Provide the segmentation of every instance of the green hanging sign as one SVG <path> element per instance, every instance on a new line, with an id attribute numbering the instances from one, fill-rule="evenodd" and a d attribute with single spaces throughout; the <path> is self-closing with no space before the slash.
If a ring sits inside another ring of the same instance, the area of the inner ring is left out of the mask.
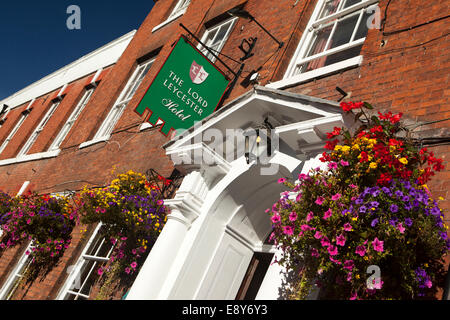
<path id="1" fill-rule="evenodd" d="M 167 136 L 174 129 L 178 135 L 215 111 L 230 82 L 221 71 L 183 36 L 181 36 L 172 50 L 164 64 L 135 110 L 141 117 L 146 109 L 150 109 L 150 116 L 145 120 L 154 126 L 160 119 L 163 123 L 160 131 Z"/>

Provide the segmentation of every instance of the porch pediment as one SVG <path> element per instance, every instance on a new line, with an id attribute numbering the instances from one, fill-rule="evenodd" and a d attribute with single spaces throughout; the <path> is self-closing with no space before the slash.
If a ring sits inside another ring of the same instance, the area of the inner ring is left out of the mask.
<path id="1" fill-rule="evenodd" d="M 344 115 L 337 102 L 330 101 L 312 97 L 264 87 L 256 86 L 250 91 L 234 100 L 199 123 L 188 129 L 184 133 L 167 143 L 164 147 L 169 155 L 190 145 L 201 143 L 216 150 L 219 143 L 225 145 L 227 141 L 233 140 L 237 130 L 243 131 L 260 125 L 267 119 L 274 128 L 275 133 L 297 154 L 302 154 L 313 149 L 322 148 L 326 139 L 326 132 L 332 131 L 335 126 L 339 127 L 344 125 Z M 213 137 L 208 132 L 211 128 L 220 133 L 222 141 L 218 141 L 217 137 Z M 231 150 L 226 150 L 223 155 L 228 154 Z M 231 152 L 237 152 L 235 147 Z M 222 150 L 227 149 L 223 146 Z"/>

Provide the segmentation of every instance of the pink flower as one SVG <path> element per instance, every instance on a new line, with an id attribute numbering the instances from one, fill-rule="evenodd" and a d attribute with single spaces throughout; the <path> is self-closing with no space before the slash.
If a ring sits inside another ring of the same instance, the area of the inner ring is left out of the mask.
<path id="1" fill-rule="evenodd" d="M 314 238 L 318 240 L 322 238 L 322 236 L 323 236 L 321 232 L 317 231 L 316 232 L 314 236 Z"/>
<path id="2" fill-rule="evenodd" d="M 332 245 L 331 244 L 328 248 L 328 251 L 331 256 L 336 256 L 338 254 L 338 250 L 337 247 L 336 247 Z"/>
<path id="3" fill-rule="evenodd" d="M 322 237 L 321 244 L 323 247 L 327 247 L 330 246 L 330 243 L 328 238 L 326 237 L 324 237 L 323 239 Z"/>
<path id="4" fill-rule="evenodd" d="M 281 221 L 281 217 L 280 216 L 276 214 L 277 215 L 274 215 L 271 219 L 272 223 L 275 224 L 279 223 Z"/>
<path id="5" fill-rule="evenodd" d="M 296 197 L 296 202 L 299 202 L 300 201 L 302 197 L 302 193 L 299 193 Z"/>
<path id="6" fill-rule="evenodd" d="M 126 269 L 125 267 L 125 271 L 128 275 L 129 273 L 130 275 L 131 269 L 127 267 Z"/>
<path id="7" fill-rule="evenodd" d="M 399 223 L 397 227 L 397 229 L 401 232 L 399 233 L 404 234 L 405 230 L 407 230 L 403 227 L 402 223 Z"/>
<path id="8" fill-rule="evenodd" d="M 427 288 L 431 288 L 433 284 L 432 283 L 430 279 L 427 279 L 424 284 Z"/>
<path id="9" fill-rule="evenodd" d="M 357 292 L 356 292 L 352 293 L 352 294 L 350 298 L 350 300 L 354 301 L 355 300 L 359 299 L 358 298 Z"/>
<path id="10" fill-rule="evenodd" d="M 309 178 L 309 176 L 305 174 L 301 174 L 298 176 L 299 180 L 308 180 Z"/>
<path id="11" fill-rule="evenodd" d="M 339 200 L 342 196 L 341 194 L 337 193 L 336 195 L 332 196 L 332 200 L 335 201 Z"/>
<path id="12" fill-rule="evenodd" d="M 293 222 L 297 220 L 298 216 L 296 212 L 291 212 L 291 214 L 289 216 L 289 220 Z"/>
<path id="13" fill-rule="evenodd" d="M 351 231 L 353 230 L 351 225 L 350 223 L 346 223 L 345 225 L 344 223 L 344 227 L 343 225 L 345 231 Z"/>
<path id="14" fill-rule="evenodd" d="M 332 212 L 333 213 L 331 209 L 330 209 L 326 211 L 324 215 L 323 219 L 327 220 L 328 219 L 332 216 Z"/>
<path id="15" fill-rule="evenodd" d="M 361 256 L 361 257 L 365 256 L 366 252 L 366 250 L 365 246 L 358 246 L 356 249 L 355 253 Z"/>
<path id="16" fill-rule="evenodd" d="M 340 246 L 345 246 L 346 240 L 345 236 L 341 235 L 339 235 L 336 239 L 336 244 Z"/>
<path id="17" fill-rule="evenodd" d="M 319 253 L 317 249 L 313 248 L 311 250 L 311 256 L 314 257 L 319 257 Z"/>
<path id="18" fill-rule="evenodd" d="M 345 279 L 349 282 L 351 282 L 352 278 L 352 272 L 349 272 L 347 275 L 347 279 Z"/>
<path id="19" fill-rule="evenodd" d="M 352 271 L 354 267 L 354 261 L 352 260 L 346 260 L 344 263 L 344 269 L 346 269 L 350 271 Z"/>
<path id="20" fill-rule="evenodd" d="M 339 168 L 338 167 L 337 163 L 335 162 L 330 162 L 328 165 L 328 167 L 330 170 L 335 169 Z"/>
<path id="21" fill-rule="evenodd" d="M 336 264 L 340 265 L 343 264 L 339 261 L 330 256 L 330 261 L 331 261 Z"/>
<path id="22" fill-rule="evenodd" d="M 282 184 L 286 182 L 287 180 L 284 178 L 282 178 L 278 180 L 278 184 Z"/>
<path id="23" fill-rule="evenodd" d="M 306 232 L 307 231 L 312 230 L 312 228 L 308 225 L 302 225 L 301 228 L 301 230 Z"/>
<path id="24" fill-rule="evenodd" d="M 315 203 L 319 205 L 322 205 L 325 199 L 321 196 L 320 196 L 316 199 Z"/>
<path id="25" fill-rule="evenodd" d="M 131 263 L 130 267 L 131 265 L 131 268 L 135 269 L 137 266 L 137 262 L 132 262 L 134 263 Z"/>
<path id="26" fill-rule="evenodd" d="M 346 167 L 349 166 L 349 162 L 342 160 L 340 161 L 342 162 L 340 162 L 342 166 Z"/>
<path id="27" fill-rule="evenodd" d="M 306 218 L 306 222 L 310 222 L 313 218 L 314 217 L 314 213 L 312 212 L 308 213 L 308 214 Z"/>
<path id="28" fill-rule="evenodd" d="M 384 246 L 384 242 L 379 240 L 378 238 L 375 238 L 373 242 L 372 241 L 373 249 L 378 252 L 382 252 L 384 251 L 383 244 Z"/>
<path id="29" fill-rule="evenodd" d="M 294 232 L 294 228 L 291 226 L 287 226 L 283 227 L 283 232 L 285 235 L 292 236 Z"/>
<path id="30" fill-rule="evenodd" d="M 103 273 L 103 269 L 101 268 L 99 268 L 97 273 L 99 273 L 97 274 L 101 276 Z"/>
<path id="31" fill-rule="evenodd" d="M 350 184 L 349 187 L 353 189 L 356 189 L 358 187 L 356 185 L 352 184 Z"/>

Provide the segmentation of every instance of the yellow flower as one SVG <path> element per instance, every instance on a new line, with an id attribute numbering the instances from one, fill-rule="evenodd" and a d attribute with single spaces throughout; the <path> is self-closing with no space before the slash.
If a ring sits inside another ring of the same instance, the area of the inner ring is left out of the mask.
<path id="1" fill-rule="evenodd" d="M 406 158 L 402 158 L 398 160 L 403 164 L 406 165 L 408 164 L 408 160 Z"/>
<path id="2" fill-rule="evenodd" d="M 342 152 L 344 153 L 348 153 L 349 152 L 351 148 L 349 146 L 346 146 L 342 147 Z"/>
<path id="3" fill-rule="evenodd" d="M 375 162 L 371 162 L 373 163 L 370 163 L 369 167 L 372 169 L 376 169 L 378 166 L 379 165 Z"/>
<path id="4" fill-rule="evenodd" d="M 360 275 L 358 273 L 355 277 L 356 279 L 360 279 Z"/>
<path id="5" fill-rule="evenodd" d="M 352 146 L 352 149 L 355 150 L 360 150 L 360 146 L 357 144 L 356 144 Z"/>
<path id="6" fill-rule="evenodd" d="M 340 145 L 336 145 L 334 151 L 338 151 L 342 150 L 343 147 Z"/>

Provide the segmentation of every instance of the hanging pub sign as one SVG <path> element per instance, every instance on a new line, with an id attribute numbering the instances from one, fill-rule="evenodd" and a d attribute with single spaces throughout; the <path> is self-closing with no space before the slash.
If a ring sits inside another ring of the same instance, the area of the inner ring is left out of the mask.
<path id="1" fill-rule="evenodd" d="M 230 82 L 221 71 L 182 35 L 173 48 L 167 59 L 135 110 L 141 117 L 146 109 L 150 109 L 150 115 L 146 121 L 154 125 L 160 121 L 164 122 L 160 130 L 166 137 L 174 129 L 177 135 L 194 125 L 196 121 L 200 121 L 215 111 Z"/>

